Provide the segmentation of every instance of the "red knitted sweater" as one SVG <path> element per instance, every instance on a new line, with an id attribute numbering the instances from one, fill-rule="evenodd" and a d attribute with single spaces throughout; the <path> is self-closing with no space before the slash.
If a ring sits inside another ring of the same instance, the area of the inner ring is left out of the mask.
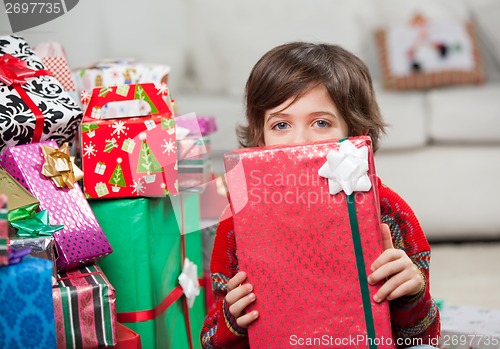
<path id="1" fill-rule="evenodd" d="M 430 294 L 429 270 L 430 256 L 430 247 L 419 223 L 411 208 L 399 195 L 381 183 L 379 178 L 378 183 L 382 222 L 388 224 L 391 230 L 394 247 L 405 251 L 425 277 L 426 283 L 424 291 L 411 299 L 403 297 L 390 302 L 391 318 L 395 341 L 399 338 L 403 339 L 414 338 L 422 338 L 422 343 L 415 342 L 411 345 L 422 344 L 431 344 L 430 340 L 435 341 L 440 332 L 440 319 L 438 309 Z M 221 220 L 217 228 L 211 263 L 211 273 L 213 290 L 215 298 L 214 305 L 207 315 L 204 324 L 201 334 L 201 341 L 203 349 L 236 349 L 249 347 L 247 334 L 246 330 L 239 327 L 231 314 L 225 301 L 225 296 L 227 292 L 227 282 L 239 271 L 234 230 L 233 225 L 233 219 L 226 213 L 226 218 Z"/>

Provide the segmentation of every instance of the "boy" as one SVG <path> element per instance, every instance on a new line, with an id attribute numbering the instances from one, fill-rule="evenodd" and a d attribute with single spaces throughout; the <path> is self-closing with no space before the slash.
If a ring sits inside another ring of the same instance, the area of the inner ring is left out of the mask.
<path id="1" fill-rule="evenodd" d="M 378 145 L 378 137 L 385 127 L 375 96 L 370 75 L 366 66 L 360 59 L 338 46 L 297 42 L 279 46 L 266 53 L 255 65 L 246 84 L 246 114 L 248 125 L 238 128 L 239 143 L 244 147 L 254 147 L 281 144 L 296 144 L 368 134 L 372 139 L 374 152 Z M 438 308 L 430 296 L 429 277 L 430 247 L 412 210 L 398 195 L 378 180 L 382 222 L 381 227 L 384 251 L 371 266 L 372 273 L 367 277 L 370 284 L 385 283 L 374 296 L 376 303 L 386 299 L 390 301 L 392 327 L 399 347 L 407 347 L 435 342 L 439 336 L 440 324 Z M 216 303 L 207 316 L 201 335 L 202 347 L 207 348 L 248 348 L 246 329 L 260 316 L 257 310 L 245 314 L 245 308 L 255 300 L 257 295 L 253 293 L 251 284 L 240 285 L 246 280 L 246 273 L 239 271 L 233 222 L 226 209 L 217 229 L 211 265 L 212 280 Z"/>

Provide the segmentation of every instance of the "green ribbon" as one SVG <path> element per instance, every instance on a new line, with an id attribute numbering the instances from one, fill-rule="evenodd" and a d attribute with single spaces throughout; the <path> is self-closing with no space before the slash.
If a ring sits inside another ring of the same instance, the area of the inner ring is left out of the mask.
<path id="1" fill-rule="evenodd" d="M 28 219 L 32 218 L 35 214 L 35 212 L 38 207 L 39 203 L 37 202 L 26 206 L 11 210 L 8 212 L 8 216 L 7 220 L 10 222 L 14 222 Z"/>
<path id="2" fill-rule="evenodd" d="M 10 222 L 12 226 L 18 229 L 17 236 L 24 238 L 35 238 L 41 236 L 52 236 L 55 232 L 64 228 L 64 225 L 49 225 L 49 219 L 47 210 L 44 210 L 37 213 L 31 218 L 20 221 Z"/>
<path id="3" fill-rule="evenodd" d="M 365 264 L 364 260 L 360 234 L 355 203 L 355 193 L 346 196 L 347 200 L 348 210 L 355 253 L 358 275 L 361 291 L 365 321 L 366 325 L 370 349 L 377 349 L 377 345 L 375 344 L 376 338 L 373 316 L 371 305 L 371 300 L 369 291 Z M 338 141 L 340 143 L 346 140 L 348 138 L 344 138 Z"/>

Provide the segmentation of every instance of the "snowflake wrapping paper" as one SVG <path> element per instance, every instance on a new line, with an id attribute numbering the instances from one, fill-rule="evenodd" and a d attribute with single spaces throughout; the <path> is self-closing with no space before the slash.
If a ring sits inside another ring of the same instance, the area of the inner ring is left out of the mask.
<path id="1" fill-rule="evenodd" d="M 226 175 L 234 222 L 239 268 L 248 274 L 247 282 L 252 284 L 257 298 L 247 311 L 258 310 L 261 315 L 248 330 L 251 348 L 289 348 L 302 347 L 300 343 L 321 343 L 321 347 L 352 348 L 374 348 L 367 344 L 376 343 L 378 348 L 394 348 L 386 338 L 392 339 L 388 301 L 378 304 L 372 298 L 380 287 L 368 285 L 366 279 L 372 263 L 383 251 L 380 230 L 380 210 L 376 184 L 367 192 L 356 192 L 348 196 L 342 191 L 334 195 L 329 194 L 328 179 L 318 176 L 318 170 L 326 161 L 326 155 L 331 151 L 338 151 L 340 144 L 336 141 L 301 145 L 289 145 L 237 150 L 225 155 Z M 368 147 L 368 174 L 372 183 L 376 183 L 370 137 L 356 137 L 348 139 L 357 148 Z"/>
<path id="2" fill-rule="evenodd" d="M 8 148 L 4 153 L 0 154 L 0 164 L 7 172 L 30 192 L 39 202 L 39 210 L 47 210 L 50 218 L 50 225 L 64 225 L 64 229 L 58 231 L 53 234 L 58 255 L 57 264 L 58 271 L 70 269 L 90 263 L 111 253 L 112 249 L 79 186 L 76 182 L 73 189 L 65 188 L 58 188 L 51 179 L 41 174 L 44 161 L 42 150 L 42 145 L 58 148 L 54 140 L 49 142 L 17 146 Z"/>
<path id="3" fill-rule="evenodd" d="M 56 141 L 60 145 L 73 140 L 77 133 L 79 124 L 83 116 L 81 109 L 55 78 L 48 73 L 38 77 L 36 74 L 45 70 L 45 66 L 32 50 L 29 45 L 21 36 L 0 36 L 0 153 L 8 146 L 12 146 L 51 139 Z M 11 78 L 17 73 L 15 65 L 10 64 L 25 65 L 20 76 L 25 72 L 29 73 L 26 78 Z M 9 54 L 22 61 L 10 62 L 7 58 Z M 2 79 L 7 75 L 7 79 Z"/>
<path id="4" fill-rule="evenodd" d="M 178 194 L 177 175 L 177 152 L 175 126 L 172 110 L 163 99 L 162 90 L 157 90 L 154 84 L 136 84 L 94 89 L 86 110 L 82 126 L 82 162 L 84 173 L 84 185 L 86 197 L 95 198 L 116 198 L 146 196 L 155 197 Z M 130 115 L 131 109 L 135 112 L 140 112 L 147 115 L 120 117 L 120 115 Z"/>

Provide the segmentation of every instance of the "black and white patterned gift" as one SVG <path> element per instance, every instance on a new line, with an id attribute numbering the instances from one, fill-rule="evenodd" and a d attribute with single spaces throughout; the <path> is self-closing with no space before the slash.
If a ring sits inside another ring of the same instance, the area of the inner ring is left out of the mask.
<path id="1" fill-rule="evenodd" d="M 65 142 L 70 142 L 75 136 L 83 116 L 81 109 L 64 89 L 59 82 L 46 71 L 42 62 L 36 55 L 26 41 L 20 36 L 10 35 L 12 36 L 0 36 L 0 153 L 9 146 L 31 143 L 53 139 L 60 145 Z"/>

